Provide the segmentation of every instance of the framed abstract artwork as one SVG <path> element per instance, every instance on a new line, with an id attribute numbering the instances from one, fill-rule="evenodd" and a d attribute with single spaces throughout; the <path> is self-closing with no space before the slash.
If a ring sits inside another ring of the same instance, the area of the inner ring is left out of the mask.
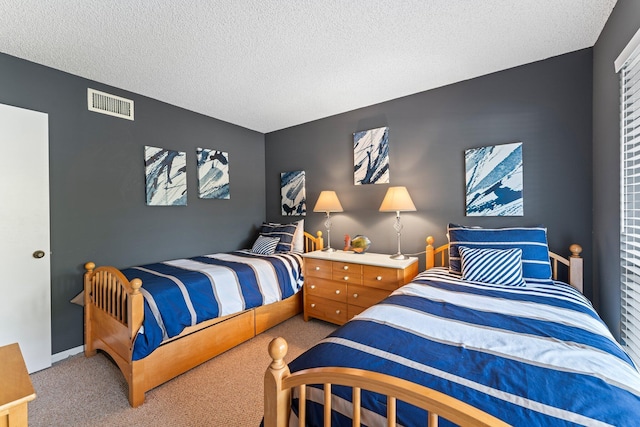
<path id="1" fill-rule="evenodd" d="M 146 204 L 152 206 L 185 206 L 187 201 L 186 158 L 186 153 L 149 146 L 145 146 L 145 165 L 146 187 Z"/>
<path id="2" fill-rule="evenodd" d="M 230 199 L 229 158 L 228 153 L 223 151 L 201 148 L 197 148 L 198 195 L 202 199 Z"/>
<path id="3" fill-rule="evenodd" d="M 365 131 L 356 132 L 353 134 L 354 152 L 354 185 L 371 184 L 385 184 L 389 183 L 389 143 L 388 139 L 389 127 L 382 127 Z"/>
<path id="4" fill-rule="evenodd" d="M 306 216 L 306 201 L 305 178 L 305 171 L 281 172 L 281 208 L 283 216 Z"/>
<path id="5" fill-rule="evenodd" d="M 465 150 L 466 188 L 466 216 L 523 216 L 523 172 L 522 143 L 518 142 Z"/>

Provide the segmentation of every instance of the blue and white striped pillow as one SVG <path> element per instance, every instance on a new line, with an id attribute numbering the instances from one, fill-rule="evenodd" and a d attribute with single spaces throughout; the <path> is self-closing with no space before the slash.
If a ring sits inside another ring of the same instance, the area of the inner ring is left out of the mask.
<path id="1" fill-rule="evenodd" d="M 293 250 L 293 244 L 294 238 L 297 228 L 297 224 L 285 224 L 267 223 L 263 223 L 260 231 L 260 235 L 268 237 L 277 237 L 280 239 L 275 251 L 279 253 L 290 252 Z"/>
<path id="2" fill-rule="evenodd" d="M 473 248 L 462 246 L 458 247 L 461 258 L 462 279 L 472 281 L 492 284 L 512 286 L 525 286 L 522 271 L 522 252 L 521 248 L 501 249 Z"/>
<path id="3" fill-rule="evenodd" d="M 277 246 L 280 240 L 278 237 L 268 237 L 260 235 L 255 241 L 251 250 L 254 253 L 266 255 L 270 255 L 274 254 Z"/>
<path id="4" fill-rule="evenodd" d="M 448 230 L 449 246 L 449 268 L 452 273 L 461 274 L 460 256 L 458 246 L 464 246 L 474 248 L 484 248 L 501 249 L 520 248 L 522 252 L 522 268 L 525 281 L 534 281 L 538 283 L 552 283 L 552 275 L 547 238 L 547 231 L 545 227 L 517 227 L 489 229 L 490 228 L 468 227 L 449 223 Z"/>

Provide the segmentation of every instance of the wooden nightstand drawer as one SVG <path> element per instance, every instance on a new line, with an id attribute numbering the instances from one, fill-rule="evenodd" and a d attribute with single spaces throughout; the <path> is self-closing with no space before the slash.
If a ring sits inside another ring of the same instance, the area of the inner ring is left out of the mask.
<path id="1" fill-rule="evenodd" d="M 379 302 L 385 298 L 390 294 L 390 291 L 383 289 L 375 289 L 371 287 L 367 287 L 354 285 L 348 285 L 348 295 L 347 302 L 348 304 L 366 308 Z"/>
<path id="2" fill-rule="evenodd" d="M 304 260 L 305 266 L 305 274 L 309 276 L 322 278 L 331 279 L 332 275 L 332 262 L 330 261 L 311 259 L 313 258 L 307 258 Z"/>
<path id="3" fill-rule="evenodd" d="M 305 292 L 310 296 L 320 297 L 346 303 L 347 299 L 347 284 L 318 278 L 313 278 L 311 279 L 307 279 L 304 292 Z"/>
<path id="4" fill-rule="evenodd" d="M 341 274 L 362 275 L 362 270 L 363 266 L 360 264 L 345 262 L 334 261 L 333 263 L 334 278 L 336 274 L 340 275 Z"/>
<path id="5" fill-rule="evenodd" d="M 310 295 L 306 298 L 305 314 L 309 316 L 328 321 L 333 323 L 342 324 L 347 321 L 347 304 L 321 298 Z"/>
<path id="6" fill-rule="evenodd" d="M 334 270 L 332 277 L 333 281 L 347 284 L 362 284 L 362 275 L 360 272 L 352 271 L 342 271 Z"/>
<path id="7" fill-rule="evenodd" d="M 372 266 L 366 265 L 368 266 L 364 266 L 363 281 L 363 285 L 382 289 L 393 290 L 397 289 L 402 284 L 402 270 L 384 267 Z"/>
<path id="8" fill-rule="evenodd" d="M 392 291 L 409 282 L 418 274 L 418 262 L 411 265 L 404 269 L 384 267 L 365 265 L 363 271 L 363 285 L 368 286 L 385 289 Z"/>

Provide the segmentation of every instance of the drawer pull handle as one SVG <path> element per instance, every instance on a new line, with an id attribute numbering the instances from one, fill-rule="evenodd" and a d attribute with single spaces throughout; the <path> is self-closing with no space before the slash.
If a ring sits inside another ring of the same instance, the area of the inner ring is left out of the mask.
<path id="1" fill-rule="evenodd" d="M 319 271 L 320 269 L 319 265 L 318 267 L 317 265 L 315 268 L 316 271 Z"/>
<path id="2" fill-rule="evenodd" d="M 344 281 L 348 281 L 349 280 L 349 276 L 344 276 Z"/>
<path id="3" fill-rule="evenodd" d="M 315 285 L 311 285 L 310 287 L 311 289 L 315 289 Z"/>
<path id="4" fill-rule="evenodd" d="M 335 292 L 337 295 L 340 294 L 340 290 L 336 290 Z"/>
<path id="5" fill-rule="evenodd" d="M 344 271 L 345 270 L 348 270 L 350 268 L 348 267 L 350 266 L 347 265 L 343 266 Z"/>
<path id="6" fill-rule="evenodd" d="M 341 310 L 336 310 L 336 314 L 340 314 L 341 312 Z"/>
<path id="7" fill-rule="evenodd" d="M 315 308 L 316 304 L 314 303 L 312 303 L 311 306 L 311 308 Z"/>
<path id="8" fill-rule="evenodd" d="M 358 294 L 356 293 L 354 293 L 353 296 L 354 298 L 358 298 Z"/>
<path id="9" fill-rule="evenodd" d="M 382 280 L 382 276 L 378 276 L 377 275 L 376 280 L 381 281 Z"/>

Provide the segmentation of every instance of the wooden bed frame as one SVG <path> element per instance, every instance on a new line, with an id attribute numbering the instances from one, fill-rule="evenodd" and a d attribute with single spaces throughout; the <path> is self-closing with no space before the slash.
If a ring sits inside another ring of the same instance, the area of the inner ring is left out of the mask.
<path id="1" fill-rule="evenodd" d="M 292 388 L 299 387 L 300 400 L 304 401 L 306 394 L 306 384 L 324 384 L 324 401 L 330 403 L 324 407 L 325 426 L 330 426 L 331 398 L 331 385 L 344 385 L 353 389 L 353 415 L 354 425 L 360 425 L 360 400 L 361 390 L 369 390 L 387 396 L 387 411 L 388 426 L 396 426 L 396 401 L 401 400 L 428 411 L 428 419 L 424 423 L 430 427 L 437 426 L 439 416 L 462 426 L 507 426 L 504 422 L 468 404 L 439 392 L 408 381 L 375 372 L 357 369 L 336 367 L 324 367 L 304 370 L 291 374 L 287 365 L 283 360 L 287 351 L 287 342 L 279 336 L 269 343 L 269 351 L 272 361 L 265 374 L 264 387 L 264 427 L 285 427 L 289 425 Z M 558 277 L 558 264 L 565 265 L 568 269 L 569 284 L 582 292 L 583 284 L 583 261 L 580 255 L 582 248 L 574 243 L 570 248 L 571 256 L 567 259 L 553 252 L 549 252 L 554 280 Z M 447 265 L 449 244 L 433 248 L 434 239 L 430 235 L 426 240 L 426 269 Z M 300 404 L 299 426 L 305 426 L 304 405 Z"/>
<path id="2" fill-rule="evenodd" d="M 387 426 L 396 426 L 396 411 L 397 399 L 427 410 L 428 416 L 424 423 L 430 427 L 437 427 L 440 416 L 463 427 L 500 427 L 509 425 L 495 417 L 466 403 L 440 392 L 406 380 L 375 372 L 352 368 L 328 367 L 308 369 L 291 374 L 287 365 L 283 360 L 287 351 L 287 342 L 279 336 L 269 343 L 269 353 L 273 361 L 265 374 L 264 427 L 289 427 L 291 389 L 299 386 L 300 410 L 297 424 L 301 427 L 306 426 L 305 402 L 306 396 L 306 384 L 324 384 L 324 402 L 328 402 L 324 407 L 324 426 L 330 426 L 331 408 L 331 386 L 336 385 L 351 387 L 353 391 L 353 411 L 352 418 L 354 426 L 361 426 L 361 414 L 360 399 L 362 390 L 368 390 L 387 396 Z"/>
<path id="3" fill-rule="evenodd" d="M 132 357 L 134 339 L 143 321 L 144 313 L 144 298 L 139 290 L 143 283 L 139 279 L 127 280 L 120 270 L 109 266 L 96 267 L 92 261 L 85 264 L 84 291 L 85 355 L 90 358 L 100 349 L 110 356 L 122 372 L 128 384 L 128 397 L 132 408 L 144 403 L 146 392 L 282 322 L 302 311 L 302 291 L 282 301 L 211 320 L 185 329 L 181 334 L 167 341 L 145 358 L 133 362 Z M 322 231 L 315 237 L 308 233 L 304 233 L 305 252 L 323 249 Z"/>

